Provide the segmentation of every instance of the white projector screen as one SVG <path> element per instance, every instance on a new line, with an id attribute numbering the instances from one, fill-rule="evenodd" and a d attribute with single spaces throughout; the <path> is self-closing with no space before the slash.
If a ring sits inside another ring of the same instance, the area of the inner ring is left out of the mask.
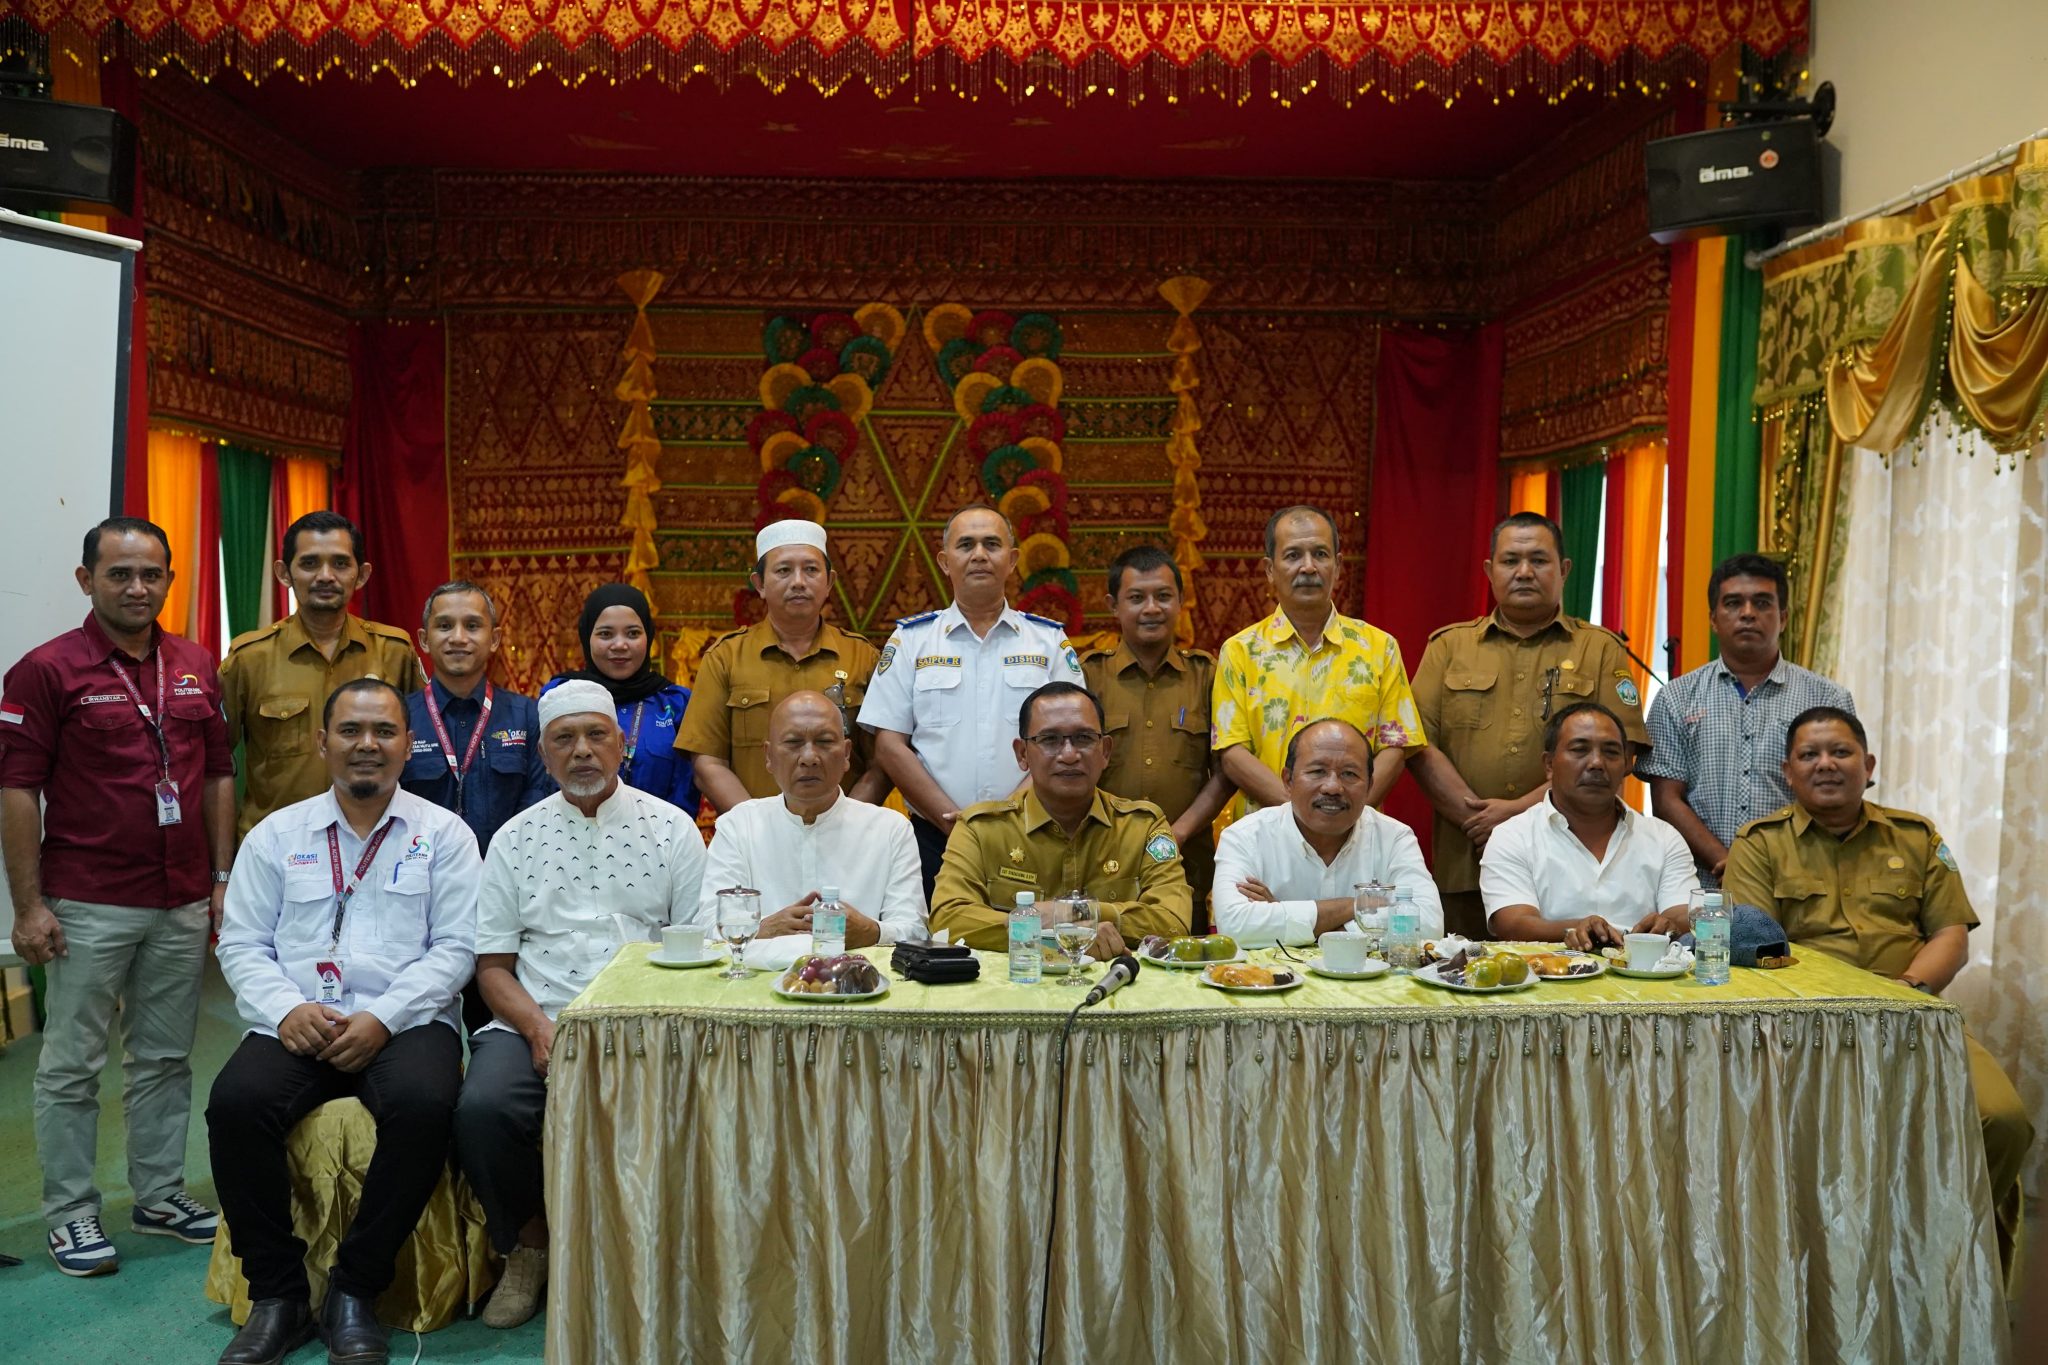
<path id="1" fill-rule="evenodd" d="M 78 625 L 90 607 L 73 578 L 84 534 L 94 523 L 121 510 L 129 388 L 128 364 L 136 241 L 55 225 L 0 209 L 0 671 L 12 667 L 29 649 Z M 0 960 L 11 960 L 12 902 L 0 882 Z"/>

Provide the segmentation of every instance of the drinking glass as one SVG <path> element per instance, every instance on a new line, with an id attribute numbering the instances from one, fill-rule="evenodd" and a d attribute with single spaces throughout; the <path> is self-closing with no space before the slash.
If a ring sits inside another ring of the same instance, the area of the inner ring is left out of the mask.
<path id="1" fill-rule="evenodd" d="M 750 974 L 744 963 L 744 947 L 756 934 L 760 925 L 760 892 L 747 888 L 728 888 L 717 891 L 718 930 L 721 937 L 732 949 L 728 968 L 719 975 L 729 981 L 745 981 Z"/>
<path id="2" fill-rule="evenodd" d="M 1393 887 L 1373 881 L 1354 884 L 1354 921 L 1367 941 L 1367 956 L 1373 958 L 1385 959 L 1385 940 Z"/>
<path id="3" fill-rule="evenodd" d="M 1084 987 L 1090 984 L 1080 969 L 1086 952 L 1097 936 L 1098 906 L 1085 890 L 1077 889 L 1066 895 L 1060 914 L 1053 927 L 1057 944 L 1070 960 L 1070 967 L 1064 978 L 1063 985 Z"/>

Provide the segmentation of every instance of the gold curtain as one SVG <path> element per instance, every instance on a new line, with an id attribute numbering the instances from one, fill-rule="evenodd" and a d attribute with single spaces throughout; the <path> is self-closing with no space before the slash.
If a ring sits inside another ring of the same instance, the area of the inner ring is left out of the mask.
<path id="1" fill-rule="evenodd" d="M 650 404 L 656 393 L 652 367 L 657 351 L 646 308 L 667 281 L 658 271 L 642 270 L 622 274 L 616 283 L 633 301 L 636 311 L 635 322 L 622 352 L 628 361 L 614 394 L 629 407 L 617 444 L 628 452 L 625 472 L 620 482 L 627 489 L 627 503 L 620 524 L 632 532 L 631 548 L 625 567 L 625 579 L 653 600 L 651 572 L 660 563 L 653 536 L 658 523 L 651 499 L 661 486 L 657 463 L 662 446 L 653 426 Z"/>
<path id="2" fill-rule="evenodd" d="M 199 562 L 200 487 L 202 478 L 203 442 L 197 437 L 152 428 L 148 434 L 148 503 L 150 520 L 164 530 L 170 546 L 174 576 L 157 621 L 166 632 L 196 639 L 193 611 L 195 590 L 200 581 Z"/>
<path id="3" fill-rule="evenodd" d="M 1169 463 L 1174 472 L 1173 505 L 1168 525 L 1173 537 L 1173 555 L 1182 579 L 1183 603 L 1176 634 L 1182 646 L 1193 644 L 1196 603 L 1194 575 L 1206 562 L 1198 546 L 1207 534 L 1196 477 L 1201 464 L 1194 436 L 1203 426 L 1194 392 L 1201 384 L 1194 357 L 1203 345 L 1190 315 L 1206 298 L 1212 287 L 1208 281 L 1192 276 L 1178 276 L 1160 283 L 1159 293 L 1178 313 L 1166 344 L 1175 356 L 1169 388 L 1178 398 L 1167 449 Z"/>

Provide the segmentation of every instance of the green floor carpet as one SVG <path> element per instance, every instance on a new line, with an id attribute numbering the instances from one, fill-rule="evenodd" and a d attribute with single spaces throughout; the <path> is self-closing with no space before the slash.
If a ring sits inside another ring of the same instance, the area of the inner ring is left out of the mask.
<path id="1" fill-rule="evenodd" d="M 105 1223 L 122 1254 L 118 1274 L 78 1280 L 58 1273 L 47 1254 L 40 1211 L 41 1179 L 34 1148 L 32 1086 L 41 1039 L 33 1034 L 0 1051 L 0 1251 L 24 1259 L 22 1267 L 0 1269 L 0 1359 L 45 1365 L 193 1365 L 214 1360 L 234 1332 L 226 1312 L 203 1296 L 209 1249 L 127 1232 L 133 1197 L 127 1181 L 121 1069 L 117 1059 L 103 1076 L 97 1167 Z M 187 1158 L 188 1186 L 197 1199 L 216 1206 L 207 1152 L 204 1111 L 207 1089 L 243 1033 L 224 982 L 210 962 L 194 1055 L 194 1092 Z M 471 1319 L 418 1339 L 422 1362 L 540 1362 L 543 1355 L 543 1318 L 508 1332 L 494 1331 Z M 411 1361 L 416 1342 L 411 1333 L 395 1333 L 393 1360 Z M 291 1355 L 293 1365 L 315 1365 L 326 1358 L 316 1342 Z"/>

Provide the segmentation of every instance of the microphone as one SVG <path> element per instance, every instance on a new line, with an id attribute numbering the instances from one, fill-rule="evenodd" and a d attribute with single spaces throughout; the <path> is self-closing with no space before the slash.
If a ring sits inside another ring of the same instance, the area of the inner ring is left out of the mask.
<path id="1" fill-rule="evenodd" d="M 1126 953 L 1113 960 L 1106 975 L 1088 993 L 1081 1003 L 1082 1008 L 1097 1004 L 1132 981 L 1138 973 L 1139 963 L 1133 955 Z"/>
<path id="2" fill-rule="evenodd" d="M 1647 674 L 1658 681 L 1662 685 L 1668 685 L 1667 680 L 1660 676 L 1655 668 L 1633 650 L 1630 637 L 1626 632 L 1617 628 L 1610 628 L 1611 633 L 1617 637 L 1629 658 L 1644 668 Z"/>

